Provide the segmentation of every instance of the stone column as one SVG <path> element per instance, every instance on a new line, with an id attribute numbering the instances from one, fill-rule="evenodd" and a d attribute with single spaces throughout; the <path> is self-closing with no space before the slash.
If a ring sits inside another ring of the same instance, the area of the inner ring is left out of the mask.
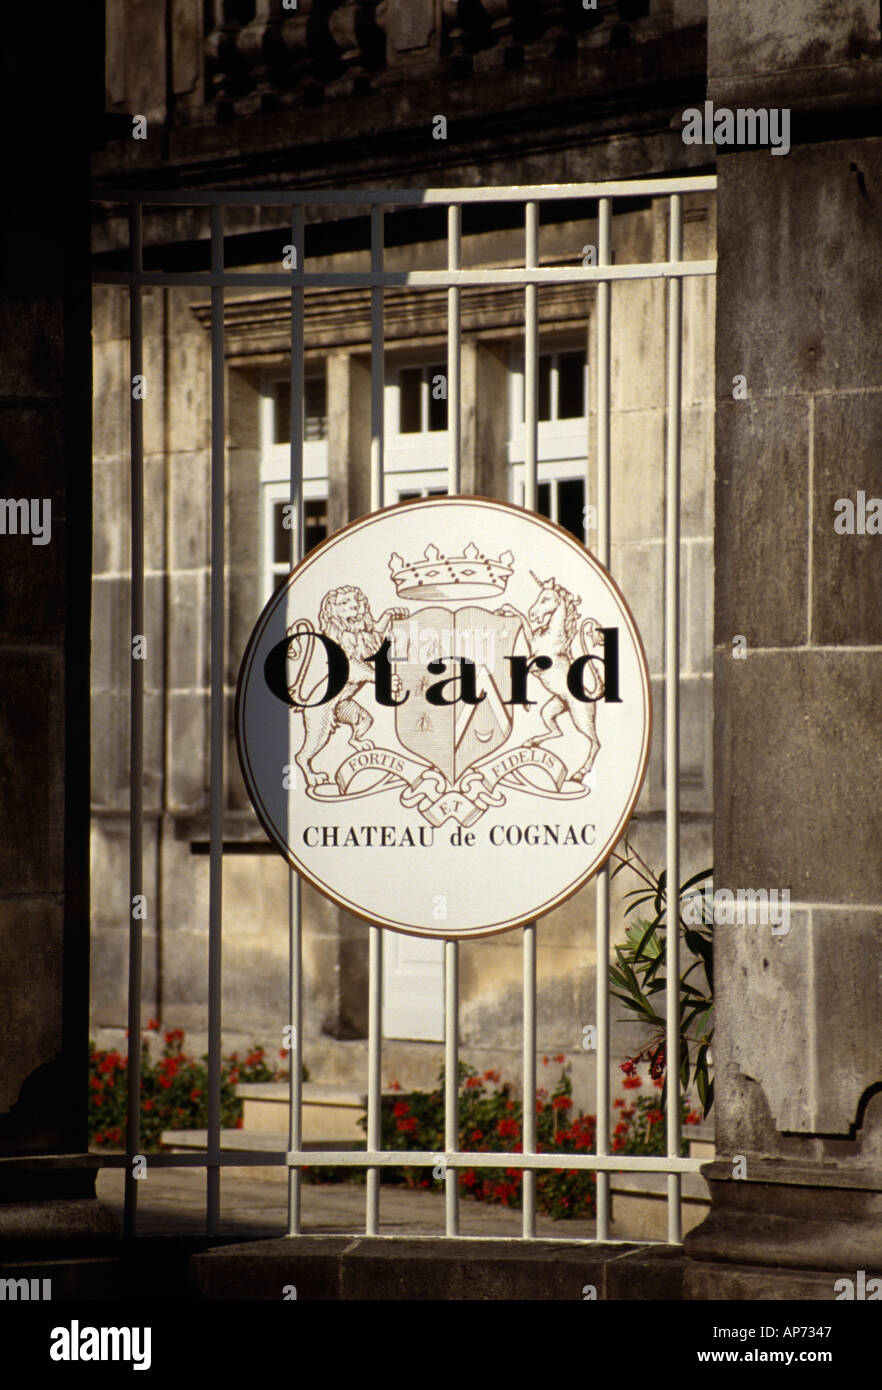
<path id="1" fill-rule="evenodd" d="M 719 107 L 790 108 L 793 149 L 785 155 L 757 149 L 719 153 L 719 259 L 716 348 L 715 887 L 790 890 L 789 922 L 717 926 L 715 968 L 718 1009 L 715 1044 L 717 1160 L 705 1170 L 713 1196 L 710 1216 L 685 1242 L 692 1261 L 685 1287 L 691 1298 L 837 1298 L 836 1281 L 882 1272 L 882 851 L 880 683 L 882 672 L 882 538 L 868 522 L 869 498 L 882 498 L 882 141 L 862 135 L 882 93 L 878 4 L 859 0 L 837 7 L 793 0 L 770 8 L 710 0 L 708 97 Z M 734 377 L 746 377 L 747 399 L 732 398 Z M 736 635 L 747 641 L 743 658 L 733 650 Z"/>
<path id="2" fill-rule="evenodd" d="M 13 1261 L 53 1238 L 106 1231 L 110 1219 L 94 1199 L 94 1170 L 31 1163 L 32 1156 L 82 1153 L 87 1147 L 89 908 L 89 643 L 91 494 L 90 467 L 90 345 L 88 155 L 96 102 L 102 98 L 101 41 L 87 26 L 83 52 L 99 61 L 70 64 L 65 33 L 27 7 L 6 17 L 5 93 L 10 111 L 33 112 L 34 81 L 39 73 L 39 111 L 22 121 L 6 156 L 8 211 L 4 219 L 0 319 L 0 477 L 2 484 L 0 551 L 0 1008 L 0 1258 Z"/>

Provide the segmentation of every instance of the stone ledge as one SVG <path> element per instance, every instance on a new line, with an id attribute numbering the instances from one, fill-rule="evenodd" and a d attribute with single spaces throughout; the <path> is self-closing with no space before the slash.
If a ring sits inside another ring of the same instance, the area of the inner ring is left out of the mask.
<path id="1" fill-rule="evenodd" d="M 248 1243 L 198 1254 L 190 1262 L 190 1277 L 204 1299 L 280 1300 L 285 1285 L 296 1286 L 298 1300 L 566 1300 L 583 1301 L 585 1285 L 594 1285 L 598 1299 L 681 1300 L 686 1258 L 679 1247 L 508 1239 L 302 1236 Z"/>

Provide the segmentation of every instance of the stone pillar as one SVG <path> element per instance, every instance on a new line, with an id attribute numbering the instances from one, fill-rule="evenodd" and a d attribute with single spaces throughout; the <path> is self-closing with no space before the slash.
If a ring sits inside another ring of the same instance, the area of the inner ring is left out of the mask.
<path id="1" fill-rule="evenodd" d="M 472 336 L 464 336 L 462 346 L 461 386 L 462 408 L 461 489 L 463 493 L 508 500 L 508 476 L 507 453 L 509 382 L 507 359 L 507 344 L 492 345 Z"/>
<path id="2" fill-rule="evenodd" d="M 33 111 L 34 81 L 39 73 L 40 111 L 22 123 L 7 153 L 6 178 L 10 208 L 4 220 L 0 304 L 0 475 L 4 497 L 0 549 L 0 980 L 0 1246 L 5 1260 L 20 1258 L 37 1240 L 45 1251 L 51 1238 L 106 1230 L 110 1219 L 94 1199 L 94 1170 L 28 1163 L 31 1156 L 83 1152 L 87 1146 L 89 947 L 89 650 L 91 501 L 90 462 L 89 136 L 103 90 L 100 37 L 86 27 L 83 63 L 70 64 L 66 35 L 33 9 L 7 16 L 4 94 L 10 111 Z"/>
<path id="3" fill-rule="evenodd" d="M 696 1298 L 836 1298 L 835 1280 L 882 1271 L 882 1068 L 878 1029 L 882 1006 L 882 803 L 879 790 L 882 653 L 882 537 L 866 525 L 870 497 L 882 498 L 882 338 L 878 329 L 882 278 L 882 141 L 861 135 L 882 96 L 879 11 L 875 0 L 752 7 L 710 0 L 708 96 L 718 107 L 790 108 L 792 152 L 720 151 L 716 364 L 715 705 L 715 887 L 790 890 L 790 923 L 717 926 L 715 964 L 718 1011 L 715 1043 L 717 1160 L 704 1170 L 713 1195 L 710 1216 L 684 1243 L 693 1261 L 686 1279 L 686 1295 Z M 833 526 L 850 509 L 838 500 L 848 498 L 856 515 L 853 533 Z M 746 376 L 747 399 L 733 399 L 734 376 Z M 744 659 L 732 655 L 735 636 L 747 639 Z"/>

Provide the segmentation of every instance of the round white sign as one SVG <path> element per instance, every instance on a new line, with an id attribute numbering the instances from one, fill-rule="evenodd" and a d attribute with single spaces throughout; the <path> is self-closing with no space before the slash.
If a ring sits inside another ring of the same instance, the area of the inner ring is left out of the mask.
<path id="1" fill-rule="evenodd" d="M 633 616 L 611 576 L 569 533 L 529 511 L 477 497 L 443 497 L 399 504 L 354 522 L 314 549 L 272 597 L 257 622 L 241 665 L 236 713 L 239 755 L 248 792 L 263 826 L 289 863 L 311 884 L 349 911 L 379 925 L 424 936 L 465 937 L 502 932 L 546 914 L 585 884 L 618 843 L 637 800 L 648 758 L 651 719 L 649 670 Z"/>

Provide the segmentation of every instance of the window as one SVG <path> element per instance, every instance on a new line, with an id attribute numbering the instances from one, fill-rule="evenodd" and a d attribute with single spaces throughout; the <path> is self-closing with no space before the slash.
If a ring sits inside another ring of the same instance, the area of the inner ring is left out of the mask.
<path id="1" fill-rule="evenodd" d="M 279 583 L 286 578 L 293 566 L 293 554 L 292 549 L 293 531 L 290 524 L 291 513 L 287 499 L 272 499 L 270 503 L 272 510 L 272 589 L 277 588 Z M 327 536 L 327 499 L 304 499 L 304 554 L 308 552 Z"/>
<path id="2" fill-rule="evenodd" d="M 322 376 L 307 378 L 304 384 L 304 441 L 326 440 L 327 436 L 326 378 Z M 290 378 L 274 382 L 273 407 L 273 443 L 290 444 L 290 407 L 291 403 Z"/>
<path id="3" fill-rule="evenodd" d="M 434 433 L 447 430 L 446 364 L 432 364 L 423 366 L 402 368 L 398 373 L 398 434 Z"/>
<path id="4" fill-rule="evenodd" d="M 586 351 L 570 338 L 540 353 L 538 363 L 538 474 L 537 511 L 563 527 L 586 545 L 589 540 L 586 527 L 586 489 L 588 372 Z M 512 357 L 509 454 L 510 474 L 510 499 L 523 506 L 525 493 L 524 474 L 525 442 L 524 438 L 525 392 L 523 351 L 519 349 Z"/>
<path id="5" fill-rule="evenodd" d="M 578 478 L 559 478 L 539 483 L 537 491 L 537 511 L 542 515 L 556 522 L 567 530 L 583 543 L 586 543 L 585 510 L 585 477 Z"/>
<path id="6" fill-rule="evenodd" d="M 264 378 L 260 422 L 261 548 L 262 602 L 267 600 L 292 568 L 292 545 L 291 512 L 284 510 L 290 503 L 290 376 L 268 375 Z M 304 498 L 304 554 L 324 539 L 328 530 L 328 466 L 326 373 L 323 365 L 319 371 L 312 367 L 304 382 L 303 494 Z"/>

